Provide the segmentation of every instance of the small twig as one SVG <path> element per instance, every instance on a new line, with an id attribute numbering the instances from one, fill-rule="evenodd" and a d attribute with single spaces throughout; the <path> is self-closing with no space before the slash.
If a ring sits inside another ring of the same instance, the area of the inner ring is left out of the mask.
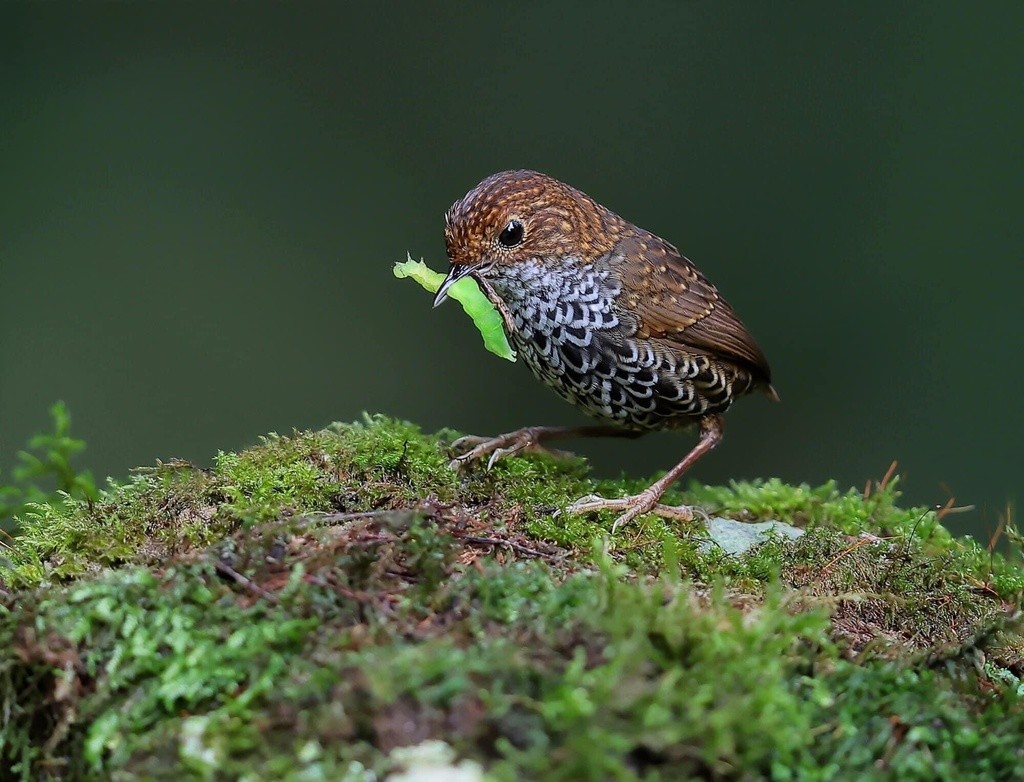
<path id="1" fill-rule="evenodd" d="M 331 583 L 324 579 L 311 574 L 305 574 L 303 578 L 306 583 L 310 583 L 325 589 L 331 590 L 345 597 L 356 601 L 360 603 L 369 603 L 373 601 L 364 593 L 354 591 L 340 584 Z"/>
<path id="2" fill-rule="evenodd" d="M 885 490 L 896 471 L 897 467 L 897 461 L 893 460 L 887 470 L 878 486 L 881 491 Z"/>
<path id="3" fill-rule="evenodd" d="M 1001 599 L 1001 595 L 985 582 L 979 581 L 977 578 L 969 577 L 969 581 L 973 583 L 976 589 L 985 592 L 998 599 Z"/>
<path id="4" fill-rule="evenodd" d="M 857 542 L 840 552 L 821 569 L 820 575 L 823 576 L 828 573 L 833 566 L 846 556 L 858 549 L 876 541 L 869 538 L 860 538 Z"/>
<path id="5" fill-rule="evenodd" d="M 305 582 L 313 584 L 322 588 L 330 589 L 334 587 L 324 579 L 312 574 L 308 574 L 304 574 L 303 579 Z"/>
<path id="6" fill-rule="evenodd" d="M 975 505 L 952 506 L 953 497 L 947 503 L 936 511 L 937 517 L 940 520 L 944 518 L 948 515 L 975 511 Z"/>
<path id="7" fill-rule="evenodd" d="M 423 513 L 428 514 L 434 511 L 434 506 L 425 505 L 408 508 L 382 509 L 372 511 L 341 513 L 312 514 L 301 516 L 300 520 L 312 523 L 319 523 L 334 524 L 406 513 Z"/>
<path id="8" fill-rule="evenodd" d="M 403 446 L 402 453 L 395 466 L 396 471 L 400 473 L 404 472 L 407 466 L 408 458 L 409 440 L 405 439 Z"/>
<path id="9" fill-rule="evenodd" d="M 466 536 L 462 539 L 479 545 L 506 546 L 515 551 L 532 556 L 552 560 L 557 560 L 556 556 L 539 551 L 506 539 L 478 536 Z"/>
<path id="10" fill-rule="evenodd" d="M 45 743 L 43 749 L 45 753 L 49 754 L 62 742 L 69 732 L 71 727 L 74 723 L 77 715 L 73 704 L 68 704 L 63 708 L 63 712 L 60 717 L 51 734 Z"/>
<path id="11" fill-rule="evenodd" d="M 214 560 L 214 565 L 216 570 L 257 595 L 275 604 L 279 604 L 279 600 L 277 596 L 264 589 L 247 577 L 240 573 L 230 566 L 219 560 Z"/>
<path id="12" fill-rule="evenodd" d="M 312 522 L 322 522 L 331 524 L 377 517 L 395 512 L 392 510 L 378 510 L 374 511 L 343 513 L 336 513 L 306 516 L 305 520 Z"/>

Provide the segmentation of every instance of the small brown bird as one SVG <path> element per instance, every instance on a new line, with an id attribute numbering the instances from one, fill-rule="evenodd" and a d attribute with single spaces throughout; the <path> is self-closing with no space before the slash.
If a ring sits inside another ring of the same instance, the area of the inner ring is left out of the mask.
<path id="1" fill-rule="evenodd" d="M 537 377 L 573 404 L 604 423 L 596 427 L 528 427 L 492 438 L 465 437 L 453 445 L 469 449 L 452 462 L 457 467 L 489 455 L 488 467 L 505 455 L 539 447 L 544 441 L 575 436 L 636 436 L 648 431 L 700 426 L 699 443 L 674 467 L 640 494 L 617 499 L 586 496 L 566 509 L 578 513 L 610 509 L 621 513 L 612 530 L 646 512 L 690 521 L 694 508 L 658 504 L 665 491 L 722 439 L 724 413 L 736 397 L 756 389 L 777 401 L 767 360 L 731 307 L 697 269 L 669 243 L 629 223 L 578 190 L 541 173 L 518 169 L 491 175 L 451 206 L 446 215 L 445 238 L 451 268 L 433 304 L 442 304 L 452 283 L 468 275 L 475 279 L 500 312 L 509 341 Z"/>

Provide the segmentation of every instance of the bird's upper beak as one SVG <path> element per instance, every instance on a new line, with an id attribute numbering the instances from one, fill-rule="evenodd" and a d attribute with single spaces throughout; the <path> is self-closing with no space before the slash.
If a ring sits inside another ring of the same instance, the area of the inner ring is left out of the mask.
<path id="1" fill-rule="evenodd" d="M 433 307 L 437 307 L 446 300 L 449 288 L 461 279 L 471 274 L 476 268 L 475 266 L 466 264 L 453 264 L 444 280 L 440 286 L 435 296 L 433 303 Z"/>

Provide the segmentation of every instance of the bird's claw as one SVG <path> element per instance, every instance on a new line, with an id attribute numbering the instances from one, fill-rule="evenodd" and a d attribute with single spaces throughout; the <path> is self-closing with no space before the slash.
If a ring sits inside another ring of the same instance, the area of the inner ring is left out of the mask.
<path id="1" fill-rule="evenodd" d="M 460 471 L 471 463 L 487 456 L 486 470 L 491 470 L 498 461 L 507 456 L 526 453 L 545 453 L 558 458 L 570 458 L 574 456 L 571 452 L 546 448 L 540 444 L 536 430 L 528 428 L 490 438 L 470 435 L 459 438 L 451 444 L 451 450 L 456 452 L 467 448 L 470 449 L 452 459 L 449 464 L 451 470 Z"/>
<path id="2" fill-rule="evenodd" d="M 564 512 L 577 515 L 608 510 L 622 512 L 612 525 L 611 532 L 615 533 L 623 526 L 644 513 L 653 513 L 661 517 L 681 521 L 691 521 L 698 515 L 707 520 L 707 513 L 699 507 L 682 505 L 672 506 L 658 503 L 658 497 L 644 492 L 639 494 L 617 499 L 608 499 L 595 495 L 587 495 L 566 507 Z"/>
<path id="3" fill-rule="evenodd" d="M 487 462 L 486 469 L 488 472 L 492 469 L 496 462 L 505 456 L 513 454 L 528 447 L 529 446 L 517 446 L 495 449 L 490 455 Z"/>
<path id="4" fill-rule="evenodd" d="M 451 450 L 456 451 L 462 451 L 466 449 L 471 449 L 496 438 L 491 438 L 473 435 L 465 435 L 453 441 L 450 445 Z"/>
<path id="5" fill-rule="evenodd" d="M 490 471 L 501 458 L 524 450 L 530 447 L 528 443 L 515 443 L 511 445 L 503 445 L 500 438 L 473 438 L 478 443 L 468 451 L 452 459 L 449 464 L 450 468 L 456 471 L 460 471 L 475 461 L 487 456 L 486 470 Z M 453 450 L 459 442 L 453 443 Z"/>

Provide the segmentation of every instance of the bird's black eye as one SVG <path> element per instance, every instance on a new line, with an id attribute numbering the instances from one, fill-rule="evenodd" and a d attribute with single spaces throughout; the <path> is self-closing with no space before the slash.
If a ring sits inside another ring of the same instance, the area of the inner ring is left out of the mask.
<path id="1" fill-rule="evenodd" d="M 506 226 L 499 235 L 498 241 L 503 247 L 510 248 L 517 246 L 523 241 L 525 230 L 523 224 L 518 220 L 512 219 Z"/>

